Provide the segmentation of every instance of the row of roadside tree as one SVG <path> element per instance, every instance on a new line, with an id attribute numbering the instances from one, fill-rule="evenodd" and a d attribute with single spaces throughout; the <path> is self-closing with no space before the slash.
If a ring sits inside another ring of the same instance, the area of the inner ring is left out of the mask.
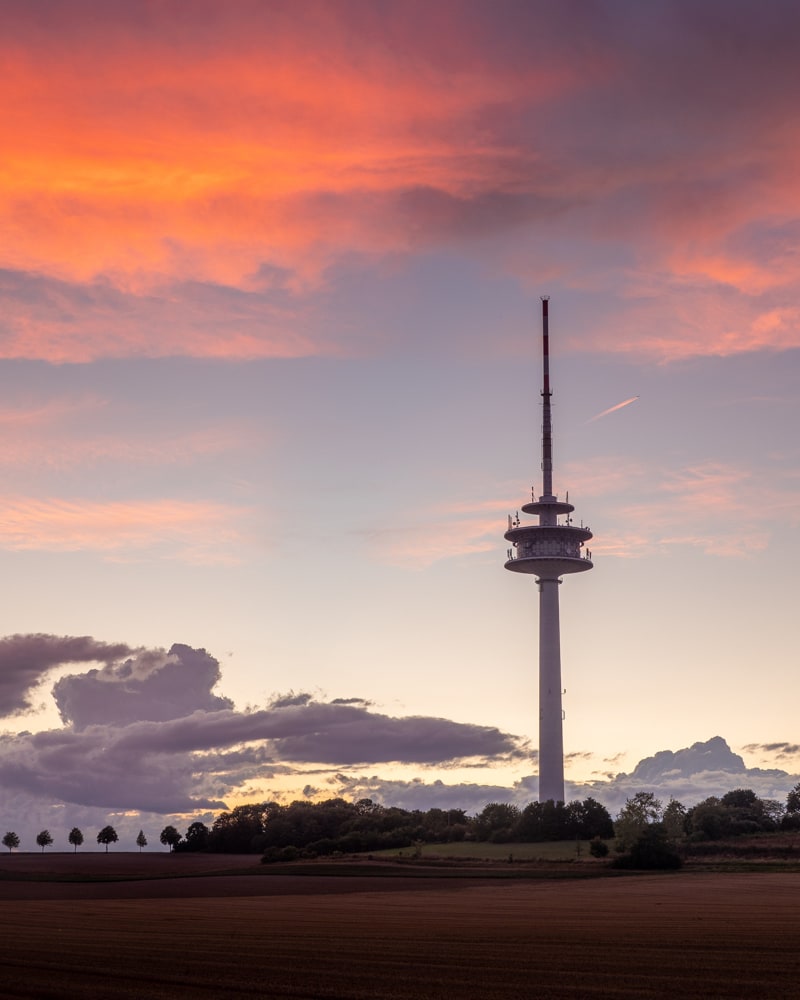
<path id="1" fill-rule="evenodd" d="M 119 842 L 119 836 L 113 826 L 107 825 L 97 833 L 96 842 L 104 846 L 107 853 L 109 845 Z M 173 850 L 177 844 L 183 841 L 181 835 L 174 826 L 166 826 L 160 836 L 161 843 Z M 0 842 L 11 852 L 20 848 L 21 840 L 17 833 L 13 831 L 7 831 Z M 84 842 L 84 835 L 80 828 L 74 826 L 68 835 L 68 841 L 75 853 Z M 44 829 L 35 838 L 37 846 L 44 852 L 45 848 L 53 846 L 54 840 L 49 830 Z M 135 842 L 140 851 L 149 844 L 146 836 L 141 829 L 136 838 Z"/>

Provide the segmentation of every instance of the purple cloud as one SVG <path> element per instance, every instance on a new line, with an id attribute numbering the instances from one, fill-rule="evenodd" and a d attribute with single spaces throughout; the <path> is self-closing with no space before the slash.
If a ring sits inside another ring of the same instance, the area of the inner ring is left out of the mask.
<path id="1" fill-rule="evenodd" d="M 800 744 L 785 742 L 775 742 L 771 743 L 754 743 L 745 745 L 743 749 L 750 753 L 759 753 L 771 755 L 775 755 L 778 759 L 783 758 L 790 758 L 800 754 Z"/>
<path id="2" fill-rule="evenodd" d="M 408 810 L 438 808 L 463 809 L 467 814 L 478 813 L 488 802 L 513 802 L 518 799 L 518 788 L 497 784 L 464 782 L 448 784 L 440 780 L 429 782 L 419 779 L 405 780 L 346 775 L 338 773 L 328 781 L 337 796 L 353 801 L 363 798 L 369 798 L 387 807 L 392 806 Z M 528 803 L 536 795 L 528 795 L 523 804 Z"/>
<path id="3" fill-rule="evenodd" d="M 318 794 L 312 776 L 321 777 L 339 795 L 409 808 L 449 807 L 478 811 L 489 801 L 509 801 L 521 806 L 537 797 L 539 780 L 531 774 L 508 786 L 489 783 L 386 779 L 350 773 L 363 767 L 401 763 L 421 768 L 485 767 L 512 760 L 535 760 L 536 754 L 519 738 L 493 727 L 420 716 L 397 718 L 376 711 L 358 696 L 323 700 L 303 691 L 276 697 L 266 708 L 238 712 L 229 700 L 212 692 L 220 678 L 219 662 L 204 650 L 176 644 L 169 650 L 131 650 L 127 645 L 99 643 L 89 637 L 33 635 L 0 640 L 6 706 L 24 704 L 25 694 L 57 664 L 103 661 L 104 667 L 61 678 L 53 688 L 65 725 L 61 730 L 6 735 L 0 743 L 0 786 L 7 802 L 39 802 L 54 808 L 129 811 L 165 816 L 225 809 L 227 796 L 245 784 L 262 787 L 264 798 L 282 797 L 286 777 L 303 782 L 306 796 Z M 753 787 L 761 797 L 782 799 L 798 779 L 781 770 L 748 768 L 721 737 L 675 751 L 661 751 L 639 763 L 630 774 L 618 774 L 583 783 L 568 782 L 569 798 L 593 796 L 611 808 L 619 808 L 627 797 L 644 788 L 688 804 L 735 787 Z M 776 742 L 749 747 L 781 755 L 796 751 L 796 745 Z"/>
<path id="4" fill-rule="evenodd" d="M 587 782 L 566 782 L 567 800 L 582 799 L 590 796 L 601 802 L 613 813 L 619 810 L 628 798 L 640 790 L 652 791 L 666 803 L 671 796 L 690 806 L 711 795 L 720 796 L 737 787 L 753 788 L 760 797 L 784 802 L 788 791 L 800 780 L 800 776 L 774 769 L 747 768 L 741 757 L 731 751 L 724 739 L 717 737 L 678 751 L 661 751 L 641 761 L 631 774 L 609 774 L 602 780 Z M 489 802 L 504 802 L 523 807 L 538 797 L 538 776 L 527 775 L 510 785 L 462 782 L 449 784 L 439 780 L 428 782 L 421 778 L 403 780 L 338 772 L 328 778 L 327 783 L 336 795 L 349 799 L 370 798 L 386 806 L 397 806 L 405 809 L 460 808 L 476 814 Z"/>
<path id="5" fill-rule="evenodd" d="M 161 813 L 180 813 L 204 808 L 223 809 L 225 804 L 218 796 L 208 795 L 194 776 L 199 764 L 191 754 L 171 755 L 152 753 L 131 754 L 114 741 L 115 727 L 93 727 L 81 733 L 64 730 L 6 736 L 0 746 L 0 787 L 7 791 L 27 793 L 48 800 L 107 809 L 138 810 Z"/>
<path id="6" fill-rule="evenodd" d="M 17 693 L 38 682 L 51 667 L 65 662 L 104 661 L 104 667 L 60 678 L 52 689 L 65 728 L 7 736 L 0 746 L 0 787 L 15 794 L 27 794 L 90 807 L 168 813 L 225 808 L 224 798 L 241 785 L 306 770 L 309 764 L 327 768 L 398 762 L 440 766 L 503 759 L 521 754 L 519 739 L 495 728 L 426 717 L 397 718 L 373 711 L 364 699 L 352 697 L 323 701 L 304 691 L 278 696 L 266 708 L 237 712 L 230 700 L 212 693 L 221 676 L 219 662 L 204 650 L 175 643 L 169 651 L 142 649 L 53 636 L 14 636 L 0 642 Z"/>
<path id="7" fill-rule="evenodd" d="M 185 717 L 162 721 L 141 721 L 117 731 L 114 743 L 133 754 L 149 751 L 163 753 L 204 752 L 245 743 L 257 742 L 270 749 L 270 760 L 291 762 L 301 765 L 310 763 L 337 766 L 397 762 L 439 766 L 474 758 L 486 760 L 522 753 L 519 739 L 495 728 L 428 717 L 390 717 L 359 706 L 317 701 L 243 712 L 230 709 L 213 712 L 199 711 Z"/>
<path id="8" fill-rule="evenodd" d="M 107 665 L 133 651 L 124 643 L 109 644 L 97 641 L 88 636 L 76 637 L 41 634 L 16 634 L 0 639 L 0 715 L 17 715 L 32 709 L 31 692 L 52 669 L 67 664 L 76 663 L 101 662 Z"/>
<path id="9" fill-rule="evenodd" d="M 709 796 L 720 796 L 733 789 L 743 787 L 753 789 L 759 797 L 784 801 L 788 792 L 798 782 L 798 776 L 779 769 L 748 768 L 740 755 L 734 753 L 723 738 L 716 736 L 676 751 L 664 750 L 640 761 L 630 774 L 619 773 L 604 780 L 582 783 L 567 782 L 568 797 L 580 799 L 590 794 L 611 809 L 619 809 L 627 798 L 639 791 L 652 791 L 666 802 L 671 796 L 690 806 Z"/>
<path id="10" fill-rule="evenodd" d="M 221 677 L 219 662 L 204 650 L 196 650 L 181 644 L 174 644 L 168 652 L 161 650 L 141 650 L 123 662 L 108 663 L 101 669 L 62 678 L 54 685 L 53 694 L 63 720 L 78 731 L 92 724 L 117 723 L 125 724 L 141 720 L 162 721 L 183 717 L 197 711 L 212 712 L 232 707 L 231 700 L 211 693 Z"/>

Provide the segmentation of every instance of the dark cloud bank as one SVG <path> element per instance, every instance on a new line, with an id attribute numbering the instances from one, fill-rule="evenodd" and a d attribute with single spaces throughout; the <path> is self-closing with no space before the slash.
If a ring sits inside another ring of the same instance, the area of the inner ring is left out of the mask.
<path id="1" fill-rule="evenodd" d="M 218 661 L 204 650 L 175 643 L 167 652 L 100 643 L 88 637 L 17 635 L 0 640 L 0 712 L 9 720 L 33 709 L 32 695 L 55 669 L 77 663 L 92 665 L 87 671 L 60 677 L 51 688 L 64 727 L 58 729 L 4 735 L 0 741 L 0 821 L 12 828 L 30 824 L 29 811 L 52 820 L 53 803 L 66 814 L 135 811 L 160 816 L 222 810 L 230 793 L 247 781 L 262 787 L 264 797 L 273 797 L 269 783 L 278 777 L 309 771 L 328 775 L 342 769 L 394 763 L 446 767 L 459 763 L 484 764 L 525 754 L 520 740 L 495 728 L 428 717 L 395 718 L 372 710 L 368 701 L 351 697 L 322 701 L 304 692 L 282 696 L 263 709 L 237 711 L 230 700 L 213 692 L 221 677 Z"/>
<path id="2" fill-rule="evenodd" d="M 89 637 L 17 635 L 0 639 L 0 712 L 8 719 L 31 711 L 32 696 L 54 670 L 74 664 L 91 665 L 90 669 L 58 678 L 51 689 L 64 726 L 58 729 L 3 735 L 0 739 L 0 820 L 8 829 L 31 830 L 29 840 L 45 826 L 55 831 L 116 819 L 121 829 L 151 824 L 151 830 L 175 816 L 199 816 L 207 821 L 227 806 L 226 797 L 246 782 L 264 799 L 280 796 L 275 790 L 289 779 L 306 786 L 303 794 L 370 798 L 406 808 L 457 807 L 477 812 L 489 801 L 529 802 L 538 795 L 536 776 L 526 777 L 512 786 L 432 780 L 395 780 L 365 775 L 366 769 L 399 763 L 442 772 L 457 766 L 483 766 L 536 758 L 522 739 L 494 728 L 423 716 L 395 718 L 373 710 L 369 702 L 353 696 L 322 700 L 302 691 L 277 697 L 266 708 L 238 711 L 230 700 L 213 691 L 222 678 L 218 661 L 204 650 L 176 643 L 166 652 L 98 642 Z M 744 784 L 768 798 L 783 798 L 798 778 L 778 769 L 748 768 L 719 736 L 678 752 L 662 751 L 640 762 L 631 774 L 605 775 L 602 780 L 567 786 L 569 799 L 593 795 L 614 810 L 633 792 L 646 789 L 690 803 Z M 788 760 L 795 745 L 777 742 L 744 749 Z"/>

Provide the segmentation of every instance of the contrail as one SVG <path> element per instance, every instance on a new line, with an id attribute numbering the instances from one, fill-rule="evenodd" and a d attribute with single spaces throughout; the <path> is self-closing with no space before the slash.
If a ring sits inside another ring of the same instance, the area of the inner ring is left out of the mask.
<path id="1" fill-rule="evenodd" d="M 595 421 L 627 406 L 635 402 L 640 397 L 637 395 L 628 399 L 605 410 L 589 419 L 587 422 L 591 422 Z"/>

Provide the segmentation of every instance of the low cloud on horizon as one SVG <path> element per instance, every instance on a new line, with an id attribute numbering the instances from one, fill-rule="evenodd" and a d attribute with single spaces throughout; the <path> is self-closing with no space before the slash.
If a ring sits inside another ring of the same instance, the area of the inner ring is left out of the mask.
<path id="1" fill-rule="evenodd" d="M 0 788 L 8 795 L 78 806 L 171 815 L 223 809 L 240 788 L 318 769 L 396 764 L 447 768 L 456 765 L 489 765 L 528 756 L 524 740 L 493 727 L 424 716 L 393 717 L 375 710 L 367 699 L 346 696 L 327 700 L 302 692 L 278 696 L 264 708 L 236 709 L 231 700 L 213 691 L 222 679 L 218 660 L 204 650 L 176 643 L 167 652 L 99 642 L 87 636 L 75 637 L 38 634 L 10 636 L 0 640 L 0 711 L 7 720 L 17 720 L 33 710 L 32 696 L 56 668 L 83 663 L 91 669 L 60 677 L 51 688 L 63 728 L 4 734 L 0 747 Z"/>
<path id="2" fill-rule="evenodd" d="M 139 829 L 148 816 L 157 824 L 188 816 L 209 822 L 247 789 L 249 799 L 364 798 L 408 809 L 455 807 L 478 813 L 490 800 L 524 805 L 538 796 L 538 776 L 527 775 L 512 783 L 447 781 L 429 775 L 472 767 L 484 773 L 512 764 L 535 763 L 536 754 L 522 738 L 493 727 L 424 716 L 393 717 L 375 710 L 368 700 L 357 697 L 320 698 L 302 691 L 276 696 L 266 707 L 237 710 L 230 699 L 214 692 L 222 677 L 219 661 L 204 650 L 177 643 L 168 650 L 152 650 L 80 637 L 33 634 L 0 638 L 0 710 L 6 719 L 17 719 L 32 709 L 31 695 L 56 668 L 81 664 L 90 669 L 60 677 L 51 688 L 64 726 L 37 732 L 5 733 L 0 741 L 0 779 L 6 824 L 12 829 L 57 828 L 116 815 L 121 826 Z M 661 751 L 643 760 L 629 774 L 611 772 L 593 781 L 567 783 L 567 799 L 595 797 L 615 813 L 629 796 L 643 789 L 690 804 L 737 787 L 751 787 L 762 797 L 782 800 L 800 777 L 778 768 L 748 768 L 720 736 L 678 751 Z M 742 748 L 770 760 L 797 760 L 798 745 L 776 741 Z M 420 769 L 420 776 L 399 778 L 390 775 L 398 767 Z M 297 790 L 285 791 L 294 780 Z"/>

